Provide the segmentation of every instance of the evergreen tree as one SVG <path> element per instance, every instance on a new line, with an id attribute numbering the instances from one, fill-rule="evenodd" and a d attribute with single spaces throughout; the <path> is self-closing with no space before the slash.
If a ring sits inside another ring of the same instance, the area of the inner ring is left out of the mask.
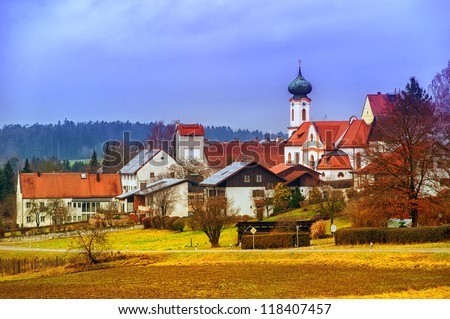
<path id="1" fill-rule="evenodd" d="M 14 194 L 14 172 L 11 164 L 8 160 L 1 172 L 1 176 L 2 176 L 0 181 L 2 186 L 0 187 L 1 189 L 1 193 L 0 198 L 3 198 L 8 195 Z"/>
<path id="2" fill-rule="evenodd" d="M 428 95 L 424 89 L 420 87 L 419 83 L 416 81 L 415 77 L 411 77 L 409 82 L 406 86 L 406 92 L 413 95 L 417 100 L 428 101 L 426 102 L 431 101 L 431 96 Z"/>
<path id="3" fill-rule="evenodd" d="M 90 164 L 90 169 L 93 171 L 97 170 L 97 169 L 99 165 L 97 157 L 96 151 L 94 150 L 91 157 Z"/>
<path id="4" fill-rule="evenodd" d="M 21 172 L 24 173 L 31 173 L 33 172 L 31 168 L 30 162 L 29 161 L 27 157 L 24 164 L 24 166 Z"/>
<path id="5" fill-rule="evenodd" d="M 305 198 L 301 193 L 299 187 L 297 186 L 292 192 L 291 199 L 290 197 L 289 207 L 292 208 L 299 208 L 301 204 L 300 203 L 305 200 Z"/>

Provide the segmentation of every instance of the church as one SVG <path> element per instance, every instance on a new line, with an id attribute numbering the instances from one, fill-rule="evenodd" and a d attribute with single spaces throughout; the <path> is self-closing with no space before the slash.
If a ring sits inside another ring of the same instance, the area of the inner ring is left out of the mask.
<path id="1" fill-rule="evenodd" d="M 313 101 L 308 97 L 312 90 L 312 84 L 303 77 L 301 67 L 299 66 L 298 76 L 288 84 L 288 90 L 292 96 L 289 100 L 289 106 L 290 124 L 288 128 L 289 136 L 284 149 L 284 160 L 286 164 L 300 164 L 308 167 L 320 173 L 322 181 L 352 180 L 351 172 L 364 166 L 363 157 L 363 150 L 369 141 L 371 126 L 366 120 L 357 118 L 353 115 L 349 120 L 339 121 L 311 121 L 310 113 Z M 372 110 L 369 102 L 365 109 Z"/>

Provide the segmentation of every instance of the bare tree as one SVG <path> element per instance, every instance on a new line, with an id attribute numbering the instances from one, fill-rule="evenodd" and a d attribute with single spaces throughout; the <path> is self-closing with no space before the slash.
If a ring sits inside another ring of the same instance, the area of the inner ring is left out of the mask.
<path id="1" fill-rule="evenodd" d="M 191 157 L 191 158 L 179 160 L 178 165 L 174 164 L 169 167 L 168 171 L 162 174 L 158 175 L 158 179 L 166 178 L 170 178 L 170 177 L 182 179 L 194 179 L 197 177 L 201 180 L 205 179 L 211 175 L 211 170 L 206 164 L 199 160 Z"/>
<path id="2" fill-rule="evenodd" d="M 148 143 L 150 144 L 150 148 L 155 148 L 164 150 L 170 154 L 171 152 L 171 143 L 173 139 L 178 121 L 173 121 L 169 124 L 165 124 L 164 121 L 158 121 L 151 124 L 148 139 Z"/>
<path id="3" fill-rule="evenodd" d="M 239 210 L 232 207 L 233 205 L 224 197 L 208 197 L 205 202 L 198 201 L 193 204 L 193 220 L 196 226 L 206 234 L 212 247 L 220 247 L 219 241 L 221 233 L 225 227 L 236 221 L 237 215 Z"/>
<path id="4" fill-rule="evenodd" d="M 156 215 L 161 218 L 165 216 L 169 216 L 173 211 L 175 209 L 176 205 L 180 200 L 180 196 L 178 192 L 175 188 L 166 188 L 152 194 L 151 201 L 151 205 Z"/>
<path id="5" fill-rule="evenodd" d="M 439 171 L 436 164 L 445 156 L 445 145 L 448 145 L 448 135 L 444 134 L 435 107 L 429 98 L 413 79 L 407 86 L 405 91 L 401 92 L 395 102 L 388 105 L 389 113 L 377 122 L 378 143 L 371 143 L 365 152 L 366 157 L 370 163 L 365 169 L 367 174 L 373 176 L 371 183 L 365 186 L 373 190 L 372 194 L 390 194 L 382 198 L 391 197 L 391 208 L 407 212 L 412 220 L 412 226 L 417 226 L 419 211 L 419 201 L 437 189 L 439 178 Z"/>
<path id="6" fill-rule="evenodd" d="M 59 225 L 63 224 L 66 220 L 68 215 L 69 215 L 69 209 L 61 199 L 51 199 L 46 203 L 45 212 L 46 210 L 46 215 L 51 218 L 53 226 L 54 231 L 56 231 L 56 226 Z"/>
<path id="7" fill-rule="evenodd" d="M 342 211 L 345 206 L 345 199 L 343 191 L 338 189 L 335 189 L 328 185 L 324 185 L 322 186 L 313 188 L 309 195 L 309 202 L 312 204 L 316 204 L 317 208 L 316 212 L 320 214 L 320 216 L 325 218 L 329 218 L 332 225 L 335 217 L 338 213 Z"/>
<path id="8" fill-rule="evenodd" d="M 70 249 L 83 257 L 88 265 L 99 263 L 102 255 L 103 255 L 108 247 L 108 242 L 105 230 L 91 226 L 86 227 L 79 227 L 76 231 L 76 235 L 70 245 Z"/>
<path id="9" fill-rule="evenodd" d="M 41 217 L 46 215 L 46 210 L 45 206 L 43 202 L 39 202 L 34 199 L 33 199 L 29 202 L 31 206 L 27 209 L 26 216 L 31 218 L 31 222 L 35 223 L 37 228 L 38 226 L 39 228 L 41 221 Z"/>

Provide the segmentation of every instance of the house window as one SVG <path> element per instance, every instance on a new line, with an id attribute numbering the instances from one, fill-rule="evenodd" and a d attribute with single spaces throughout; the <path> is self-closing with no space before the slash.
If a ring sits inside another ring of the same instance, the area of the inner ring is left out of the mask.
<path id="1" fill-rule="evenodd" d="M 257 182 L 261 183 L 262 181 L 262 175 L 256 175 L 256 182 Z"/>
<path id="2" fill-rule="evenodd" d="M 72 220 L 72 216 L 67 216 L 67 222 L 71 222 Z"/>
<path id="3" fill-rule="evenodd" d="M 264 197 L 264 190 L 259 189 L 257 190 L 253 190 L 253 197 L 256 198 Z"/>
<path id="4" fill-rule="evenodd" d="M 170 175 L 171 178 L 175 178 L 175 173 L 173 172 L 171 172 Z"/>
<path id="5" fill-rule="evenodd" d="M 31 216 L 27 216 L 26 219 L 27 223 L 31 223 L 32 221 L 32 220 Z"/>
<path id="6" fill-rule="evenodd" d="M 250 175 L 244 175 L 244 182 L 247 182 L 245 183 L 250 182 Z"/>
<path id="7" fill-rule="evenodd" d="M 337 176 L 340 178 L 343 178 L 344 177 L 344 173 L 343 172 L 339 172 Z"/>
<path id="8" fill-rule="evenodd" d="M 150 173 L 150 178 L 154 178 L 155 177 L 155 173 L 153 172 Z"/>
<path id="9" fill-rule="evenodd" d="M 273 183 L 267 183 L 266 188 L 266 189 L 270 189 L 270 190 L 274 189 Z"/>
<path id="10" fill-rule="evenodd" d="M 31 208 L 31 203 L 30 202 L 26 202 L 26 208 Z"/>
<path id="11" fill-rule="evenodd" d="M 40 216 L 40 220 L 41 222 L 45 222 L 45 216 Z"/>
<path id="12" fill-rule="evenodd" d="M 45 203 L 44 202 L 40 202 L 40 208 L 43 209 L 45 208 Z"/>

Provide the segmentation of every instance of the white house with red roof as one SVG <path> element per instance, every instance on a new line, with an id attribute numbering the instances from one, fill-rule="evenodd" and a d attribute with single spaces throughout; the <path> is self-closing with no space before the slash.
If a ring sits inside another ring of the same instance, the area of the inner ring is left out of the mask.
<path id="1" fill-rule="evenodd" d="M 42 226 L 50 225 L 52 222 L 51 217 L 47 216 L 45 207 L 51 200 L 60 200 L 68 209 L 68 213 L 65 221 L 60 221 L 61 223 L 82 221 L 88 220 L 90 216 L 94 216 L 99 208 L 109 208 L 112 203 L 117 202 L 115 198 L 122 192 L 120 175 L 116 174 L 63 173 L 20 173 L 18 177 L 17 194 L 17 212 L 16 223 L 21 227 L 33 227 L 37 224 L 35 218 L 39 218 L 38 223 Z M 41 214 L 31 214 L 32 205 L 37 205 L 38 208 L 42 210 Z"/>
<path id="2" fill-rule="evenodd" d="M 204 152 L 205 141 L 204 136 L 204 127 L 199 124 L 177 124 L 174 139 L 175 144 L 174 153 L 176 161 L 180 162 L 185 161 L 191 159 L 195 159 L 205 163 Z"/>
<path id="3" fill-rule="evenodd" d="M 307 96 L 312 90 L 312 85 L 303 77 L 300 66 L 298 76 L 289 84 L 288 89 L 293 96 L 289 101 L 290 105 L 290 115 L 289 138 L 286 143 L 284 152 L 286 164 L 298 164 L 306 166 L 320 173 L 323 180 L 347 180 L 352 178 L 351 170 L 361 168 L 364 163 L 362 156 L 364 147 L 368 143 L 371 126 L 363 119 L 358 119 L 353 116 L 347 121 L 310 121 L 310 115 L 311 99 Z"/>

